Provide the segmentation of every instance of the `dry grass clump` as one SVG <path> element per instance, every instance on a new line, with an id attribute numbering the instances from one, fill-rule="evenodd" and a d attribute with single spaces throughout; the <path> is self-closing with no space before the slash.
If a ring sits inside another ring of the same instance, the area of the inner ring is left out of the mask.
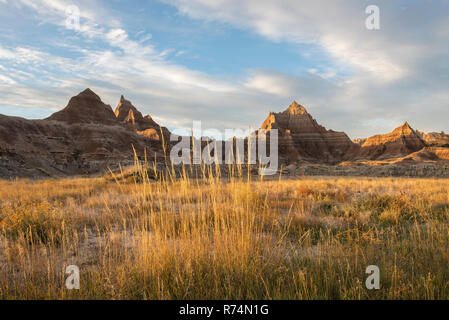
<path id="1" fill-rule="evenodd" d="M 62 237 L 64 230 L 64 219 L 70 219 L 70 217 L 62 214 L 63 209 L 61 205 L 56 203 L 52 205 L 47 202 L 42 202 L 38 203 L 30 203 L 9 205 L 1 209 L 0 218 L 0 227 L 6 236 L 15 240 L 20 237 L 24 238 L 31 243 L 36 242 L 45 243 L 49 242 L 58 243 Z"/>
<path id="2" fill-rule="evenodd" d="M 190 179 L 185 175 L 166 174 L 153 180 L 141 164 L 124 179 L 118 177 L 48 181 L 30 181 L 0 182 L 0 298 L 9 299 L 301 299 L 449 299 L 449 227 L 449 180 L 429 179 L 352 178 L 333 178 L 321 177 L 286 180 L 257 181 L 242 177 L 220 178 L 210 172 L 199 179 Z M 373 263 L 381 269 L 381 290 L 371 292 L 365 288 L 365 268 Z M 79 291 L 68 291 L 65 287 L 65 267 L 74 264 L 81 269 L 81 287 Z"/>

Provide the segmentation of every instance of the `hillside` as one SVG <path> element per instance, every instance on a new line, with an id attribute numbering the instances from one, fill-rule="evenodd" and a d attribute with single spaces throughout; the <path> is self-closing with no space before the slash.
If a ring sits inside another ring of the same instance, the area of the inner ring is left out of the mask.
<path id="1" fill-rule="evenodd" d="M 98 174 L 122 165 L 126 166 L 134 162 L 133 146 L 139 157 L 144 158 L 146 154 L 148 160 L 164 160 L 162 141 L 170 141 L 170 131 L 154 121 L 150 115 L 145 116 L 128 100 L 122 94 L 115 111 L 89 88 L 70 99 L 66 107 L 43 120 L 30 120 L 0 115 L 0 178 L 27 177 L 47 177 Z M 280 113 L 271 112 L 261 126 L 255 133 L 256 137 L 266 137 L 274 128 L 279 132 L 279 157 L 281 166 L 290 168 L 287 172 L 296 172 L 296 166 L 313 166 L 308 169 L 304 167 L 301 172 L 315 172 L 315 165 L 329 166 L 324 172 L 335 172 L 332 166 L 345 168 L 342 172 L 348 171 L 350 175 L 372 175 L 363 172 L 374 172 L 374 175 L 387 175 L 376 170 L 361 170 L 361 166 L 373 167 L 387 165 L 392 166 L 393 172 L 411 172 L 408 170 L 395 168 L 419 164 L 431 164 L 435 166 L 435 172 L 441 172 L 437 167 L 449 163 L 449 136 L 444 133 L 426 133 L 413 129 L 408 122 L 388 133 L 352 141 L 345 133 L 327 129 L 316 121 L 305 107 L 293 101 L 287 109 Z M 248 139 L 245 139 L 245 148 L 248 148 Z M 204 147 L 208 144 L 204 141 L 200 144 Z M 167 156 L 171 145 L 167 145 Z"/>

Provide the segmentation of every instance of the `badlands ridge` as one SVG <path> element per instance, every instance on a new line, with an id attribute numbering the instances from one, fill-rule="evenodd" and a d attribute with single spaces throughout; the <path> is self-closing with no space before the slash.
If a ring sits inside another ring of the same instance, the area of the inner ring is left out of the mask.
<path id="1" fill-rule="evenodd" d="M 168 129 L 159 125 L 149 115 L 144 116 L 131 103 L 122 96 L 115 111 L 89 88 L 69 100 L 67 107 L 43 120 L 31 120 L 15 117 L 0 115 L 0 178 L 11 178 L 20 177 L 37 178 L 100 174 L 119 165 L 131 165 L 134 160 L 133 146 L 139 157 L 158 162 L 164 160 L 164 140 L 166 150 L 170 150 L 170 133 Z M 445 177 L 449 176 L 449 134 L 433 132 L 426 133 L 413 129 L 407 122 L 390 133 L 352 141 L 345 133 L 328 130 L 319 124 L 303 107 L 294 101 L 285 111 L 278 113 L 270 113 L 257 132 L 268 132 L 276 128 L 279 133 L 279 157 L 284 173 L 291 175 L 344 175 L 367 176 L 428 176 Z"/>

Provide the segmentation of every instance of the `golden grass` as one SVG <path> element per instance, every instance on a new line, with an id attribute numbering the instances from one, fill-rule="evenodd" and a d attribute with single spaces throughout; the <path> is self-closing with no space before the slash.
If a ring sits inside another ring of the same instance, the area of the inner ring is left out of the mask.
<path id="1" fill-rule="evenodd" d="M 219 179 L 209 175 L 201 179 L 159 177 L 158 181 L 151 182 L 140 165 L 135 179 L 86 178 L 51 181 L 0 181 L 0 299 L 449 299 L 449 180 L 435 179 L 363 178 L 304 178 L 297 180 L 253 181 L 243 178 Z M 81 287 L 79 291 L 68 291 L 65 287 L 65 267 L 73 264 L 79 266 L 81 273 Z M 365 287 L 365 268 L 373 263 L 381 269 L 381 290 L 368 291 Z"/>

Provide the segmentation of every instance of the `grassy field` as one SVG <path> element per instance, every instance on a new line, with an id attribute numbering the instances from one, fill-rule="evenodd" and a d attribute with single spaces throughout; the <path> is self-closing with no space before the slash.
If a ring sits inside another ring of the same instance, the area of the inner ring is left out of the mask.
<path id="1" fill-rule="evenodd" d="M 139 173 L 126 179 L 96 178 L 38 181 L 0 181 L 0 299 L 449 299 L 449 180 L 392 178 L 299 178 L 295 180 L 256 181 L 243 178 L 221 179 L 207 178 L 195 180 L 185 179 L 151 182 Z M 81 270 L 80 290 L 67 290 L 65 286 L 65 267 L 76 264 Z M 367 290 L 365 269 L 370 265 L 378 265 L 381 272 L 381 290 Z"/>

